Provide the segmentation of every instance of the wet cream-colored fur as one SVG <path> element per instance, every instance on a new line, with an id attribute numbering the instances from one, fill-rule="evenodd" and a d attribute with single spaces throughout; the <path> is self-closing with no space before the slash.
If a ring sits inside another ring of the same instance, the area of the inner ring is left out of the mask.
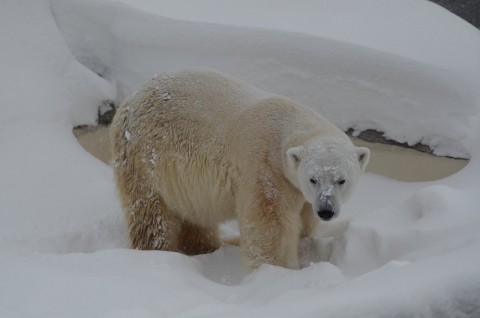
<path id="1" fill-rule="evenodd" d="M 221 245 L 217 227 L 220 222 L 233 218 L 238 218 L 241 237 L 240 245 L 247 264 L 254 267 L 266 263 L 298 269 L 298 249 L 299 237 L 313 234 L 317 221 L 311 206 L 288 178 L 287 150 L 314 138 L 332 138 L 351 145 L 345 134 L 322 117 L 303 106 L 286 98 L 267 93 L 231 77 L 213 71 L 196 69 L 158 75 L 147 82 L 139 91 L 120 106 L 111 127 L 116 181 L 129 229 L 131 247 L 139 249 L 154 249 L 195 254 L 213 251 Z"/>

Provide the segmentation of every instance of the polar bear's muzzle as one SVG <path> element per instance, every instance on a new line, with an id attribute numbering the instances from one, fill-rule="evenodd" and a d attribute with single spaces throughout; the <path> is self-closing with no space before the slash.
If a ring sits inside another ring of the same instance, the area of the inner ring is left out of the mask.
<path id="1" fill-rule="evenodd" d="M 336 199 L 334 196 L 330 195 L 320 195 L 318 198 L 316 203 L 314 207 L 315 211 L 314 211 L 322 220 L 327 221 L 331 220 L 336 217 L 338 213 L 338 209 Z"/>

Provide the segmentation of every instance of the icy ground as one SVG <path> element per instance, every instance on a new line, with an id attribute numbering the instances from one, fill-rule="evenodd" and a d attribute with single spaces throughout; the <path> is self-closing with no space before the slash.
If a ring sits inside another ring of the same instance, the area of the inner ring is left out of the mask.
<path id="1" fill-rule="evenodd" d="M 480 141 L 480 31 L 430 2 L 419 0 L 364 0 L 360 6 L 356 0 L 281 1 L 235 0 L 161 1 L 123 0 L 131 5 L 95 0 L 3 0 L 0 9 L 0 317 L 454 317 L 480 317 Z M 344 207 L 342 219 L 324 225 L 316 242 L 303 242 L 302 259 L 306 267 L 298 272 L 266 265 L 250 273 L 242 267 L 237 247 L 224 247 L 212 254 L 190 257 L 172 253 L 127 250 L 126 235 L 110 167 L 93 158 L 80 147 L 71 132 L 74 125 L 95 123 L 98 106 L 105 100 L 120 101 L 154 73 L 192 66 L 210 67 L 235 75 L 266 90 L 295 98 L 324 114 L 342 128 L 374 128 L 399 141 L 427 143 L 439 154 L 472 158 L 467 167 L 449 178 L 427 183 L 401 183 L 370 174 L 364 176 L 353 199 Z"/>

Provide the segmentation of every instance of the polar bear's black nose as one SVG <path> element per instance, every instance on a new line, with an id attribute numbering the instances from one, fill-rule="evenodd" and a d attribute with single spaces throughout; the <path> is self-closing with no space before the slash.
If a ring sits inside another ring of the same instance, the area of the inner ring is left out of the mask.
<path id="1" fill-rule="evenodd" d="M 334 213 L 332 210 L 324 209 L 323 209 L 318 211 L 318 216 L 323 220 L 327 221 L 332 219 L 334 215 Z"/>

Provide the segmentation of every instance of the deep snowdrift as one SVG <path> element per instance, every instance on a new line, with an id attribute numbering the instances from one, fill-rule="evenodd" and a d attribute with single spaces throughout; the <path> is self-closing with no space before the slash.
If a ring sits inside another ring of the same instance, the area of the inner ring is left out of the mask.
<path id="1" fill-rule="evenodd" d="M 329 0 L 297 0 L 294 5 L 285 0 L 250 0 L 236 1 L 214 0 L 185 0 L 181 1 L 161 0 L 119 0 L 160 16 L 190 21 L 213 23 L 228 25 L 245 26 L 302 33 L 351 43 L 419 61 L 428 64 L 459 71 L 475 76 L 480 70 L 480 64 L 477 53 L 479 49 L 478 34 L 475 28 L 441 7 L 429 1 L 408 0 L 400 1 L 388 1 L 364 0 L 360 3 L 356 0 L 333 1 Z"/>
<path id="2" fill-rule="evenodd" d="M 229 316 L 422 317 L 480 317 L 480 223 L 479 152 L 479 73 L 480 33 L 448 13 L 422 1 L 391 1 L 391 8 L 381 1 L 369 0 L 364 7 L 346 12 L 334 1 L 285 3 L 272 17 L 304 14 L 308 23 L 290 28 L 287 23 L 257 24 L 269 2 L 245 2 L 241 8 L 255 11 L 257 18 L 237 18 L 241 27 L 174 20 L 104 1 L 6 0 L 0 6 L 0 32 L 3 44 L 0 53 L 0 150 L 0 316 L 13 317 L 102 317 Z M 264 89 L 296 98 L 329 117 L 342 128 L 375 128 L 400 141 L 428 143 L 437 153 L 472 157 L 466 168 L 449 178 L 433 183 L 406 184 L 366 174 L 340 220 L 325 224 L 318 240 L 302 242 L 304 269 L 297 272 L 265 265 L 250 274 L 242 267 L 237 247 L 225 247 L 212 254 L 191 257 L 170 253 L 127 250 L 122 214 L 116 197 L 110 168 L 90 156 L 78 145 L 71 132 L 72 126 L 94 123 L 99 105 L 105 100 L 121 100 L 154 73 L 189 66 L 210 66 L 244 79 Z M 425 23 L 441 27 L 411 33 L 418 21 L 391 18 L 411 16 L 410 12 L 424 13 Z M 370 40 L 367 33 L 356 34 L 349 25 L 359 20 L 368 21 L 366 30 L 382 29 Z M 311 19 L 320 10 L 325 17 L 343 14 L 328 24 L 329 34 L 319 33 L 326 25 Z M 204 0 L 205 12 L 227 12 L 218 2 Z M 448 49 L 437 51 L 432 60 L 422 53 L 438 48 L 432 39 L 441 39 Z M 203 21 L 221 23 L 205 13 Z M 254 25 L 278 30 L 255 29 Z M 196 10 L 196 20 L 204 14 Z"/>
<path id="3" fill-rule="evenodd" d="M 130 95 L 157 70 L 169 70 L 199 65 L 221 70 L 246 80 L 266 90 L 288 96 L 301 101 L 322 113 L 343 129 L 354 128 L 361 130 L 370 128 L 385 132 L 387 136 L 398 141 L 413 144 L 420 142 L 430 145 L 437 154 L 466 157 L 475 142 L 478 108 L 478 86 L 471 82 L 479 79 L 480 63 L 476 54 L 461 54 L 461 65 L 455 57 L 457 68 L 434 67 L 419 60 L 411 60 L 416 54 L 405 54 L 405 58 L 350 44 L 304 34 L 284 32 L 172 20 L 131 10 L 125 7 L 108 4 L 95 4 L 95 13 L 91 11 L 92 4 L 81 2 L 74 4 L 51 0 L 56 4 L 53 9 L 55 19 L 73 54 L 85 66 L 104 77 L 118 88 L 117 100 Z M 475 28 L 459 32 L 475 53 L 480 52 L 480 38 Z M 435 53 L 451 60 L 451 47 L 456 45 L 459 37 L 452 35 L 443 47 L 443 54 Z M 469 63 L 469 70 L 479 70 L 473 75 L 465 71 L 465 63 Z M 452 17 L 452 27 L 459 28 L 460 21 Z M 439 24 L 445 23 L 445 12 L 441 11 Z M 443 124 L 447 121 L 452 122 L 448 131 Z M 382 36 L 388 40 L 394 33 Z M 378 117 L 371 117 L 372 112 L 378 113 Z M 463 52 L 463 46 L 459 46 L 458 52 Z"/>

